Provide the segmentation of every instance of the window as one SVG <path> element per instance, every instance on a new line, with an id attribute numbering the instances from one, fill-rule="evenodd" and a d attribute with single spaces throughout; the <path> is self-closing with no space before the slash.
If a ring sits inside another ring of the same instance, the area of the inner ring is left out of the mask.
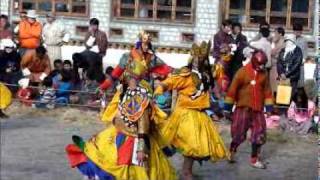
<path id="1" fill-rule="evenodd" d="M 35 10 L 40 14 L 44 14 L 50 12 L 56 13 L 58 15 L 62 15 L 80 17 L 87 17 L 89 14 L 89 1 L 87 0 L 14 0 L 14 8 L 15 12 L 31 10 Z"/>
<path id="2" fill-rule="evenodd" d="M 225 0 L 225 18 L 229 19 L 243 23 L 244 27 L 258 27 L 258 24 L 263 21 L 266 21 L 275 27 L 282 26 L 288 29 L 291 29 L 293 24 L 298 23 L 302 23 L 305 29 L 310 31 L 312 28 L 312 15 L 314 11 L 314 0 Z"/>
<path id="3" fill-rule="evenodd" d="M 194 15 L 195 0 L 113 0 L 113 17 L 116 19 L 130 19 L 151 21 L 170 22 L 193 23 Z"/>

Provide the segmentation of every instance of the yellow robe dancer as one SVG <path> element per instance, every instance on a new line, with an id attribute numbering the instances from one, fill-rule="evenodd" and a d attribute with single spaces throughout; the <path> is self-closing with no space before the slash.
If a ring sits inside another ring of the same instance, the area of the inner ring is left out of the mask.
<path id="1" fill-rule="evenodd" d="M 73 136 L 74 144 L 68 145 L 66 149 L 69 161 L 72 167 L 77 167 L 83 175 L 92 180 L 162 180 L 177 180 L 175 171 L 166 157 L 161 148 L 163 143 L 159 135 L 158 127 L 168 116 L 152 103 L 152 91 L 149 84 L 142 78 L 149 69 L 145 62 L 145 58 L 131 58 L 140 56 L 131 56 L 148 52 L 149 42 L 142 42 L 142 46 L 133 50 L 129 59 L 126 63 L 122 77 L 121 86 L 108 106 L 103 114 L 102 120 L 110 125 L 104 130 L 91 138 L 89 141 L 85 142 L 78 136 Z"/>
<path id="2" fill-rule="evenodd" d="M 181 69 L 160 83 L 160 86 L 157 87 L 154 94 L 157 95 L 169 90 L 177 90 L 178 95 L 176 105 L 167 123 L 161 130 L 162 135 L 166 142 L 167 143 L 175 147 L 185 158 L 183 168 L 183 179 L 192 179 L 192 166 L 194 160 L 210 160 L 214 162 L 219 160 L 228 159 L 229 157 L 229 152 L 226 148 L 224 143 L 218 132 L 216 127 L 204 110 L 210 107 L 208 87 L 209 79 L 205 77 L 210 73 L 210 68 L 204 68 L 206 66 L 205 57 L 201 56 L 201 51 L 206 48 L 210 49 L 210 45 L 203 42 L 200 48 L 195 45 L 194 44 L 192 53 L 193 59 L 189 66 Z M 204 69 L 197 68 L 200 67 Z"/>
<path id="3" fill-rule="evenodd" d="M 5 118 L 9 117 L 5 114 L 4 114 L 3 110 L 4 110 L 11 104 L 12 100 L 12 94 L 10 90 L 2 83 L 0 83 L 0 118 Z"/>

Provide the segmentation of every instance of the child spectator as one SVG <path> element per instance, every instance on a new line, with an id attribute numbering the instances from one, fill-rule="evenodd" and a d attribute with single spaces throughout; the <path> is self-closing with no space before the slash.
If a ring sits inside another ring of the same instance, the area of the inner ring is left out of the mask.
<path id="1" fill-rule="evenodd" d="M 43 80 L 42 85 L 40 92 L 40 97 L 39 102 L 35 103 L 33 106 L 34 108 L 34 106 L 38 108 L 45 108 L 52 109 L 55 107 L 56 93 L 54 88 L 53 87 L 53 83 L 51 78 L 49 77 L 47 77 Z"/>
<path id="2" fill-rule="evenodd" d="M 54 69 L 50 72 L 49 77 L 53 78 L 53 77 L 57 76 L 59 72 L 63 69 L 63 63 L 61 59 L 55 59 L 53 65 L 54 63 L 54 67 L 53 67 Z"/>
<path id="3" fill-rule="evenodd" d="M 280 124 L 282 129 L 292 131 L 303 135 L 307 134 L 309 130 L 312 126 L 312 119 L 316 109 L 315 103 L 307 98 L 307 96 L 303 88 L 298 88 L 297 92 L 295 96 L 293 96 L 293 101 L 292 101 L 287 113 L 288 113 L 288 119 L 285 119 L 281 120 Z"/>
<path id="4" fill-rule="evenodd" d="M 81 87 L 80 88 L 81 84 L 80 78 L 81 77 L 77 76 L 77 72 L 74 72 L 76 71 L 72 68 L 72 64 L 70 60 L 64 60 L 63 63 L 63 69 L 71 73 L 71 81 L 74 89 L 80 89 Z"/>
<path id="5" fill-rule="evenodd" d="M 57 98 L 56 100 L 57 104 L 64 105 L 70 102 L 69 101 L 69 100 L 72 88 L 71 78 L 72 76 L 70 72 L 65 70 L 63 70 L 54 78 L 57 78 L 57 82 L 54 85 L 55 88 L 57 92 L 56 93 Z"/>

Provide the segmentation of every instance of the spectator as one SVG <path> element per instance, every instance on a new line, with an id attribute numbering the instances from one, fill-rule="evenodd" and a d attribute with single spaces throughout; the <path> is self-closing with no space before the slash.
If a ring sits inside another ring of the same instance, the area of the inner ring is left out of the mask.
<path id="1" fill-rule="evenodd" d="M 295 94 L 297 90 L 299 78 L 300 78 L 300 72 L 301 74 L 300 68 L 302 63 L 303 55 L 301 49 L 295 44 L 295 40 L 293 36 L 288 36 L 285 40 L 285 48 L 280 51 L 277 64 L 277 71 L 280 79 L 283 80 L 289 79 L 292 89 L 292 94 Z"/>
<path id="2" fill-rule="evenodd" d="M 48 51 L 48 55 L 50 59 L 51 63 L 52 66 L 53 64 L 53 60 L 57 59 L 61 59 L 61 46 L 68 42 L 69 42 L 70 35 L 65 28 L 63 24 L 59 23 L 56 19 L 55 15 L 53 13 L 49 13 L 45 16 L 47 17 L 47 22 L 43 28 L 43 36 L 44 44 L 45 44 Z"/>
<path id="3" fill-rule="evenodd" d="M 53 87 L 53 83 L 51 78 L 49 77 L 47 77 L 43 80 L 40 92 L 40 95 L 39 102 L 35 103 L 35 105 L 32 105 L 38 108 L 44 108 L 53 109 L 55 106 L 56 96 L 56 92 L 54 88 Z"/>
<path id="4" fill-rule="evenodd" d="M 65 104 L 69 103 L 71 91 L 72 89 L 72 85 L 71 80 L 72 76 L 70 72 L 65 70 L 63 70 L 56 76 L 58 76 L 58 80 L 54 86 L 57 91 L 56 94 L 57 97 L 56 102 L 61 105 L 61 104 Z"/>
<path id="5" fill-rule="evenodd" d="M 231 61 L 230 68 L 230 76 L 232 81 L 233 77 L 238 70 L 239 69 L 242 67 L 242 63 L 245 59 L 244 55 L 243 54 L 243 49 L 248 45 L 247 38 L 246 36 L 242 34 L 242 25 L 239 23 L 233 23 L 232 26 L 232 35 L 231 33 L 232 39 L 232 43 L 236 45 L 236 49 L 237 48 Z"/>
<path id="6" fill-rule="evenodd" d="M 270 81 L 270 85 L 273 93 L 274 95 L 277 90 L 277 81 L 278 77 L 277 68 L 277 59 L 278 61 L 280 51 L 285 47 L 284 37 L 285 33 L 285 30 L 281 27 L 279 27 L 275 29 L 274 34 L 272 40 L 271 60 Z"/>
<path id="7" fill-rule="evenodd" d="M 303 32 L 303 25 L 301 24 L 294 24 L 293 27 L 293 29 L 295 37 L 295 42 L 297 46 L 301 48 L 303 56 L 304 61 L 305 59 L 308 55 L 308 47 L 306 39 L 302 36 Z"/>
<path id="8" fill-rule="evenodd" d="M 1 16 L 0 14 L 0 40 L 3 39 L 11 39 L 13 38 L 12 29 L 11 31 L 10 25 L 8 21 L 8 16 L 2 14 Z"/>
<path id="9" fill-rule="evenodd" d="M 72 70 L 72 64 L 70 60 L 64 60 L 63 63 L 63 69 L 68 71 Z"/>
<path id="10" fill-rule="evenodd" d="M 270 30 L 267 28 L 263 28 L 260 30 L 261 36 L 261 38 L 260 39 L 256 41 L 252 41 L 250 44 L 250 46 L 254 47 L 254 48 L 262 50 L 266 55 L 268 60 L 266 66 L 267 70 L 269 71 L 271 68 L 271 52 L 272 50 L 271 43 L 268 39 L 268 38 L 270 35 Z"/>
<path id="11" fill-rule="evenodd" d="M 221 30 L 220 28 L 219 32 L 214 35 L 213 53 L 213 58 L 215 58 L 215 62 L 217 62 L 220 60 L 221 56 L 221 50 L 222 48 L 225 44 L 230 45 L 232 42 L 232 38 L 230 34 L 231 34 L 232 23 L 230 20 L 226 20 L 222 22 Z"/>
<path id="12" fill-rule="evenodd" d="M 265 21 L 264 21 L 260 23 L 259 26 L 259 32 L 255 37 L 251 39 L 250 43 L 256 41 L 260 40 L 261 36 L 262 38 L 262 32 L 261 34 L 262 29 L 268 29 L 270 32 L 270 24 Z M 270 35 L 267 39 L 271 42 L 272 41 L 272 37 Z"/>
<path id="13" fill-rule="evenodd" d="M 2 81 L 10 84 L 14 84 L 16 85 L 21 77 L 20 67 L 20 63 L 21 59 L 15 48 L 15 46 L 14 42 L 10 39 L 3 39 L 0 44 L 4 47 L 4 51 L 0 51 L 0 81 Z M 10 87 L 11 90 L 16 91 L 16 87 Z"/>
<path id="14" fill-rule="evenodd" d="M 52 78 L 56 77 L 63 68 L 63 63 L 61 59 L 56 59 L 53 64 L 53 69 L 48 76 Z M 53 79 L 53 83 L 55 83 L 55 79 Z"/>
<path id="15" fill-rule="evenodd" d="M 95 18 L 92 18 L 89 23 L 90 24 L 89 28 L 89 32 L 87 34 L 85 38 L 85 44 L 86 48 L 93 51 L 97 51 L 98 54 L 102 57 L 106 55 L 106 53 L 108 45 L 108 41 L 106 33 L 100 30 L 99 27 L 99 20 Z"/>
<path id="16" fill-rule="evenodd" d="M 315 101 L 317 96 L 317 85 L 316 81 L 317 77 L 317 70 L 318 72 L 317 64 L 314 58 L 310 57 L 307 57 L 303 65 L 302 69 L 301 73 L 302 71 L 301 77 L 303 86 L 309 100 Z"/>
<path id="17" fill-rule="evenodd" d="M 51 68 L 49 58 L 47 54 L 46 53 L 46 49 L 42 46 L 40 46 L 34 50 L 28 50 L 22 58 L 21 65 L 21 67 L 23 71 L 23 75 L 25 76 L 29 76 L 30 82 L 35 83 L 36 85 L 44 79 L 51 72 Z"/>
<path id="18" fill-rule="evenodd" d="M 40 42 L 42 29 L 42 25 L 36 20 L 37 16 L 34 10 L 29 10 L 27 14 L 27 20 L 25 21 L 20 21 L 19 26 L 19 38 L 20 48 L 19 53 L 20 51 L 21 56 L 23 56 L 27 49 L 34 49 L 40 46 Z"/>
<path id="19" fill-rule="evenodd" d="M 307 96 L 303 88 L 298 88 L 297 92 L 293 98 L 293 100 L 288 110 L 288 119 L 282 119 L 280 123 L 282 129 L 292 131 L 303 135 L 307 134 L 309 130 L 312 126 L 312 118 L 315 112 L 316 108 L 315 103 L 307 98 Z"/>
<path id="20" fill-rule="evenodd" d="M 70 60 L 64 60 L 63 65 L 63 69 L 71 73 L 72 76 L 71 81 L 73 85 L 73 88 L 76 89 L 81 89 L 81 84 L 79 76 L 75 75 L 78 73 L 76 72 L 75 71 L 72 66 L 72 64 Z"/>

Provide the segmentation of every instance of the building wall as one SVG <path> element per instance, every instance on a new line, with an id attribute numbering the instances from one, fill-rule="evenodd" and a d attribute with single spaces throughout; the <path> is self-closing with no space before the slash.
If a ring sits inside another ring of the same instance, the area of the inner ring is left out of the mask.
<path id="1" fill-rule="evenodd" d="M 157 23 L 138 21 L 117 21 L 112 19 L 111 15 L 112 9 L 111 4 L 111 0 L 90 0 L 90 17 L 97 17 L 100 21 L 100 28 L 108 33 L 110 28 L 118 28 L 123 30 L 123 37 L 109 37 L 110 42 L 127 43 L 131 43 L 136 41 L 138 33 L 142 30 L 148 30 L 157 31 L 159 34 L 159 38 L 157 42 L 154 42 L 155 45 L 174 47 L 190 47 L 192 44 L 182 42 L 182 33 L 191 33 L 195 35 L 195 39 L 198 43 L 203 40 L 210 40 L 219 29 L 220 13 L 220 6 L 221 0 L 196 0 L 196 14 L 194 24 L 187 25 L 183 24 L 175 24 L 155 22 Z M 76 34 L 76 26 L 87 26 L 89 18 L 63 17 L 57 18 L 68 28 L 72 35 L 72 38 L 77 39 L 82 39 L 84 38 Z M 314 20 L 314 33 L 306 35 L 309 40 L 314 42 L 319 30 L 318 27 L 318 17 L 316 16 Z M 8 7 L 10 0 L 0 0 L 1 4 L 0 13 L 9 14 Z M 244 31 L 244 33 L 250 39 L 256 35 L 257 31 Z M 17 22 L 18 18 L 18 15 L 14 15 L 12 19 Z M 317 9 L 319 8 L 315 8 L 315 14 L 318 14 Z M 318 7 L 319 0 L 315 0 L 317 1 L 316 7 Z M 44 22 L 43 16 L 39 19 Z"/>

